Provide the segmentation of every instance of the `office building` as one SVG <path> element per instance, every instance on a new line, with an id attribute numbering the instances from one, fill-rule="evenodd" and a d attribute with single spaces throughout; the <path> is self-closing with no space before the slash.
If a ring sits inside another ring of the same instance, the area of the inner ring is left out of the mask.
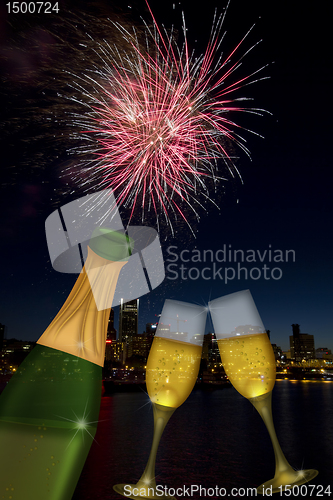
<path id="1" fill-rule="evenodd" d="M 333 359 L 332 353 L 331 350 L 326 347 L 322 348 L 317 348 L 315 352 L 316 358 L 316 359 L 331 360 Z"/>
<path id="2" fill-rule="evenodd" d="M 136 356 L 142 358 L 145 362 L 147 361 L 151 346 L 153 339 L 154 338 L 150 335 L 138 334 L 139 335 L 135 335 L 132 337 L 131 348 L 131 357 Z"/>
<path id="3" fill-rule="evenodd" d="M 275 358 L 276 361 L 280 361 L 283 354 L 281 347 L 276 344 L 272 344 L 271 343 Z"/>
<path id="4" fill-rule="evenodd" d="M 214 333 L 209 333 L 204 335 L 202 355 L 202 359 L 206 361 L 208 363 L 219 363 L 221 362 L 219 350 L 217 341 L 216 337 Z"/>
<path id="5" fill-rule="evenodd" d="M 146 326 L 146 334 L 149 336 L 153 336 L 155 335 L 158 324 L 159 323 L 147 323 Z"/>
<path id="6" fill-rule="evenodd" d="M 119 316 L 119 336 L 118 340 L 123 343 L 124 347 L 125 357 L 129 359 L 132 355 L 132 343 L 133 337 L 138 334 L 138 317 L 139 299 L 132 300 L 125 303 L 122 298 L 121 300 Z"/>
<path id="7" fill-rule="evenodd" d="M 107 339 L 106 342 L 105 360 L 109 362 L 119 362 L 123 363 L 125 361 L 126 351 L 126 347 L 123 342 L 115 340 Z"/>
<path id="8" fill-rule="evenodd" d="M 303 360 L 314 359 L 315 357 L 315 352 L 314 337 L 315 336 L 303 333 L 304 334 L 300 333 L 300 325 L 296 324 L 292 325 L 293 330 L 293 334 L 290 338 L 290 344 L 291 358 L 298 362 Z"/>
<path id="9" fill-rule="evenodd" d="M 111 308 L 110 314 L 108 322 L 107 333 L 107 340 L 116 340 L 116 336 L 117 332 L 115 328 L 114 327 L 114 310 Z"/>

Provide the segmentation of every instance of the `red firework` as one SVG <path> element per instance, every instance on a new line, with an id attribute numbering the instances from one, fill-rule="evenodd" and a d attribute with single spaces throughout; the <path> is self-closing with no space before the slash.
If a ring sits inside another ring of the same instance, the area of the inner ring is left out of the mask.
<path id="1" fill-rule="evenodd" d="M 160 209 L 170 223 L 169 211 L 178 212 L 186 220 L 183 204 L 190 207 L 196 213 L 194 206 L 199 192 L 210 199 L 206 184 L 207 177 L 217 180 L 216 165 L 222 158 L 232 175 L 239 174 L 226 147 L 228 140 L 234 142 L 248 154 L 244 141 L 238 132 L 240 128 L 230 117 L 230 113 L 242 111 L 260 114 L 258 109 L 240 107 L 238 103 L 241 99 L 232 100 L 232 93 L 247 84 L 256 81 L 255 76 L 262 68 L 243 78 L 227 83 L 243 58 L 254 46 L 237 58 L 237 54 L 247 34 L 229 55 L 223 58 L 219 53 L 222 38 L 221 29 L 225 14 L 214 20 L 209 42 L 205 53 L 196 59 L 189 54 L 185 23 L 183 19 L 184 45 L 179 48 L 172 34 L 161 31 L 152 13 L 153 30 L 146 25 L 146 49 L 142 48 L 135 32 L 129 33 L 120 24 L 114 23 L 130 48 L 123 51 L 107 44 L 100 48 L 98 56 L 103 62 L 93 73 L 75 77 L 74 85 L 89 98 L 89 112 L 76 117 L 85 138 L 93 145 L 89 152 L 93 152 L 94 158 L 85 164 L 85 169 L 91 177 L 97 179 L 100 186 L 114 189 L 118 205 L 131 206 L 131 218 L 139 204 L 142 208 L 142 214 L 152 206 L 158 218 Z"/>

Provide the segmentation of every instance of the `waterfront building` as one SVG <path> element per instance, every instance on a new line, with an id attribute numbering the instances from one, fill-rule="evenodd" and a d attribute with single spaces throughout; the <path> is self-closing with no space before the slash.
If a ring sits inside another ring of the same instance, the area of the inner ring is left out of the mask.
<path id="1" fill-rule="evenodd" d="M 158 328 L 159 334 L 163 334 L 164 333 L 168 334 L 170 331 L 170 325 L 168 324 L 159 323 L 158 326 Z"/>
<path id="2" fill-rule="evenodd" d="M 3 374 L 10 373 L 14 373 L 22 362 L 34 347 L 36 343 L 28 341 L 22 341 L 12 338 L 14 339 L 5 339 L 3 342 L 3 346 L 0 352 L 1 355 L 0 360 L 0 373 Z"/>
<path id="3" fill-rule="evenodd" d="M 118 340 L 108 340 L 107 338 L 106 343 L 105 360 L 109 362 L 119 362 L 123 363 L 125 361 L 124 357 L 124 353 L 126 353 L 126 348 L 124 345 L 124 343 Z"/>
<path id="4" fill-rule="evenodd" d="M 136 356 L 143 358 L 144 362 L 146 362 L 147 361 L 151 345 L 153 340 L 153 336 L 149 335 L 139 334 L 138 335 L 134 335 L 132 338 L 131 347 L 131 357 Z"/>
<path id="5" fill-rule="evenodd" d="M 138 334 L 138 319 L 139 299 L 135 299 L 125 303 L 122 298 L 121 300 L 119 316 L 119 336 L 118 340 L 124 343 L 124 350 L 123 355 L 124 359 L 128 358 L 132 356 L 132 345 L 133 337 Z"/>
<path id="6" fill-rule="evenodd" d="M 204 335 L 202 355 L 202 359 L 206 361 L 208 364 L 211 363 L 219 363 L 221 362 L 219 350 L 215 334 L 213 333 L 209 333 L 205 335 Z"/>
<path id="7" fill-rule="evenodd" d="M 331 350 L 326 347 L 322 348 L 317 348 L 315 352 L 316 359 L 331 360 L 333 359 L 333 356 Z"/>
<path id="8" fill-rule="evenodd" d="M 110 314 L 108 322 L 107 333 L 107 340 L 116 340 L 117 331 L 116 330 L 114 327 L 114 310 L 111 308 Z"/>
<path id="9" fill-rule="evenodd" d="M 209 353 L 210 343 L 211 345 L 212 334 L 210 333 L 204 335 L 202 353 L 202 359 L 208 362 L 209 360 Z"/>
<path id="10" fill-rule="evenodd" d="M 132 300 L 128 302 L 124 303 L 123 299 L 121 299 L 119 319 L 119 340 L 123 342 L 130 342 L 133 336 L 138 334 L 138 317 L 139 299 Z"/>
<path id="11" fill-rule="evenodd" d="M 155 335 L 156 330 L 158 325 L 158 323 L 147 323 L 146 326 L 146 334 L 149 335 Z"/>
<path id="12" fill-rule="evenodd" d="M 300 333 L 300 325 L 296 324 L 292 324 L 293 331 L 293 335 L 289 337 L 290 341 L 291 358 L 298 362 L 315 358 L 315 351 L 314 336 L 304 333 Z"/>
<path id="13" fill-rule="evenodd" d="M 233 333 L 237 333 L 243 335 L 248 335 L 260 333 L 265 333 L 265 329 L 264 331 L 261 326 L 255 325 L 240 325 L 236 327 Z"/>
<path id="14" fill-rule="evenodd" d="M 278 346 L 275 344 L 271 344 L 272 346 L 276 362 L 277 361 L 281 361 L 281 356 L 283 356 L 283 352 L 280 346 Z"/>

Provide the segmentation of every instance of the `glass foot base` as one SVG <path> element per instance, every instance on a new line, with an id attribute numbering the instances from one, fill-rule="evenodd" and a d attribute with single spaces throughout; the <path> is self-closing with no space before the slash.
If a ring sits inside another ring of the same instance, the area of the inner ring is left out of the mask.
<path id="1" fill-rule="evenodd" d="M 270 495 L 274 493 L 281 493 L 286 490 L 292 489 L 292 487 L 297 485 L 299 486 L 308 482 L 314 478 L 318 475 L 318 470 L 309 469 L 305 470 L 301 470 L 297 471 L 291 470 L 286 471 L 279 474 L 272 479 L 264 483 L 257 488 L 257 494 Z"/>
<path id="2" fill-rule="evenodd" d="M 163 489 L 161 486 L 156 492 L 153 487 L 145 487 L 139 486 L 135 484 L 119 484 L 114 486 L 113 487 L 114 491 L 127 498 L 135 500 L 136 499 L 159 500 L 176 500 L 175 497 L 163 494 Z"/>

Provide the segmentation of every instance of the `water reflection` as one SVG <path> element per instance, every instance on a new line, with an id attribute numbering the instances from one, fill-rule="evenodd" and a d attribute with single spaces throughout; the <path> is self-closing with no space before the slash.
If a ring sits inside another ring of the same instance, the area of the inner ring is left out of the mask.
<path id="1" fill-rule="evenodd" d="M 226 488 L 255 487 L 274 474 L 274 458 L 268 434 L 261 419 L 252 405 L 232 388 L 208 392 L 195 389 L 188 399 L 177 411 L 177 418 L 171 418 L 162 438 L 157 459 L 157 481 L 170 487 L 180 487 L 184 485 L 198 484 L 208 488 L 217 486 Z M 103 397 L 98 431 L 84 470 L 72 500 L 116 500 L 121 498 L 112 489 L 113 483 L 130 480 L 134 482 L 139 479 L 149 453 L 149 445 L 151 441 L 153 419 L 148 396 L 144 392 L 120 394 Z M 331 426 L 333 411 L 332 382 L 311 382 L 278 380 L 273 391 L 273 404 L 274 420 L 278 436 L 287 458 L 295 467 L 318 468 L 319 474 L 312 484 L 330 485 L 333 466 L 333 432 Z"/>

